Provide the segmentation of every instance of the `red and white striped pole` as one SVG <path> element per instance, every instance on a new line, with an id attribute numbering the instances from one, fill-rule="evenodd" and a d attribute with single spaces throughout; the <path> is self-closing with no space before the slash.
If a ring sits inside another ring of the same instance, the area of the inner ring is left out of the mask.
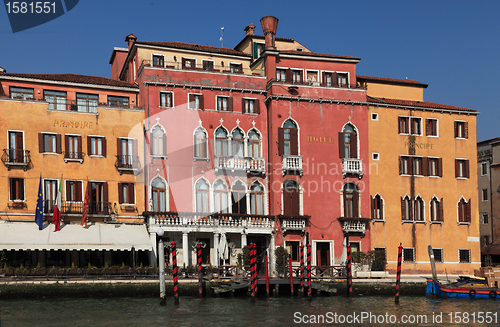
<path id="1" fill-rule="evenodd" d="M 267 252 L 266 250 L 265 257 L 265 264 L 266 282 L 266 294 L 268 298 L 270 296 L 269 287 L 269 275 L 268 258 Z"/>
<path id="2" fill-rule="evenodd" d="M 254 242 L 253 246 L 254 252 L 254 290 L 255 296 L 257 296 L 258 290 L 258 283 L 257 266 L 257 252 L 256 245 Z"/>
<path id="3" fill-rule="evenodd" d="M 291 294 L 293 297 L 294 293 L 293 277 L 292 262 L 291 253 L 290 255 L 289 253 L 289 272 L 290 284 Z"/>
<path id="4" fill-rule="evenodd" d="M 202 297 L 203 295 L 202 282 L 202 257 L 201 253 L 202 253 L 201 247 L 201 243 L 199 241 L 197 244 L 197 258 L 198 268 L 198 272 L 199 282 L 198 280 L 199 286 L 199 297 Z"/>
<path id="5" fill-rule="evenodd" d="M 401 242 L 400 245 L 398 248 L 398 256 L 397 271 L 396 288 L 395 303 L 399 303 L 400 287 L 401 268 L 402 260 L 402 252 L 403 248 Z"/>
<path id="6" fill-rule="evenodd" d="M 308 290 L 308 297 L 311 297 L 312 295 L 311 280 L 311 245 L 308 240 L 307 245 L 307 280 L 308 286 L 307 284 Z"/>
<path id="7" fill-rule="evenodd" d="M 254 272 L 255 268 L 254 247 L 254 243 L 252 241 L 250 244 L 250 269 L 251 279 L 250 283 L 251 291 L 251 296 L 254 297 L 255 297 L 255 287 L 254 280 L 255 276 Z"/>
<path id="8" fill-rule="evenodd" d="M 172 264 L 173 268 L 172 272 L 173 274 L 174 294 L 174 303 L 177 304 L 179 303 L 178 290 L 178 276 L 177 257 L 176 244 L 174 240 L 171 245 L 172 247 L 172 252 L 173 260 Z"/>
<path id="9" fill-rule="evenodd" d="M 302 242 L 300 245 L 300 295 L 303 296 L 304 292 L 304 246 Z"/>
<path id="10" fill-rule="evenodd" d="M 347 245 L 347 292 L 349 297 L 353 296 L 352 295 L 352 279 L 351 264 L 352 260 L 351 255 L 351 248 L 349 242 Z"/>

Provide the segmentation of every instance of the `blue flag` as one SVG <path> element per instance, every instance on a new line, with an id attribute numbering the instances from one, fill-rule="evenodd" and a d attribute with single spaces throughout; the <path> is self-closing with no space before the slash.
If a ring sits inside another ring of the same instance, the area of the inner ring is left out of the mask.
<path id="1" fill-rule="evenodd" d="M 42 180 L 40 175 L 40 179 L 37 197 L 37 204 L 35 216 L 35 223 L 39 226 L 39 230 L 42 230 L 43 220 L 43 206 L 42 187 Z"/>

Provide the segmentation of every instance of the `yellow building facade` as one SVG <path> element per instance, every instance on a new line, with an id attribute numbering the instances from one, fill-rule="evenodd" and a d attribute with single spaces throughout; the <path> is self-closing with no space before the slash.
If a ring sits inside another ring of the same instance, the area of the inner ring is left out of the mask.
<path id="1" fill-rule="evenodd" d="M 13 74 L 1 73 L 0 78 L 0 128 L 2 156 L 0 199 L 4 206 L 0 211 L 0 233 L 5 236 L 0 242 L 1 250 L 8 251 L 9 264 L 31 266 L 35 264 L 65 266 L 74 264 L 80 267 L 89 263 L 99 265 L 134 261 L 128 258 L 122 259 L 123 253 L 118 256 L 113 251 L 129 251 L 135 246 L 137 250 L 148 250 L 147 233 L 143 224 L 142 211 L 144 207 L 144 188 L 140 178 L 141 168 L 138 157 L 143 150 L 142 134 L 136 135 L 131 130 L 142 131 L 141 123 L 144 118 L 144 109 L 137 106 L 138 88 L 132 84 L 104 78 L 69 74 L 57 75 Z M 40 180 L 42 185 L 43 211 L 43 227 L 40 231 L 34 223 Z M 60 189 L 62 197 L 60 206 L 61 218 L 61 230 L 55 233 L 52 220 L 57 194 Z M 143 233 L 146 238 L 142 243 L 132 237 L 127 245 L 127 233 Z M 87 202 L 87 229 L 81 226 L 84 202 Z"/>
<path id="2" fill-rule="evenodd" d="M 385 251 L 387 260 L 387 271 L 396 273 L 399 244 L 403 246 L 402 274 L 431 274 L 428 246 L 432 245 L 438 274 L 473 274 L 480 266 L 479 220 L 477 199 L 476 118 L 478 113 L 474 110 L 423 101 L 423 91 L 428 85 L 413 81 L 358 76 L 358 81 L 366 85 L 369 105 L 369 143 L 370 161 L 369 165 L 372 225 L 371 230 L 371 244 L 374 251 Z"/>

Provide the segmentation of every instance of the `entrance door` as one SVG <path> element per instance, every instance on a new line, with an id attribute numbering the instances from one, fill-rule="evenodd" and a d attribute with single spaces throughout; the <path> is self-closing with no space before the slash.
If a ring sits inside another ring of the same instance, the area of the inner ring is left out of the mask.
<path id="1" fill-rule="evenodd" d="M 265 271 L 264 263 L 264 259 L 265 253 L 267 249 L 267 241 L 265 236 L 250 236 L 249 235 L 247 244 L 250 245 L 252 242 L 256 244 L 257 256 L 257 272 L 262 275 Z"/>
<path id="2" fill-rule="evenodd" d="M 330 243 L 328 242 L 317 242 L 316 244 L 316 248 L 317 254 L 316 252 L 317 264 L 319 266 L 330 266 Z"/>

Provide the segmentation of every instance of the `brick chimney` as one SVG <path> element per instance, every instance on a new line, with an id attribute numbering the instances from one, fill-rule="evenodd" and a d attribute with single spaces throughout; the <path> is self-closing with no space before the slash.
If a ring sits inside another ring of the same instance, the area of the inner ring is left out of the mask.
<path id="1" fill-rule="evenodd" d="M 254 35 L 254 31 L 256 26 L 252 23 L 246 27 L 245 27 L 244 31 L 245 30 L 247 36 L 250 35 Z"/>
<path id="2" fill-rule="evenodd" d="M 260 20 L 265 37 L 265 48 L 268 49 L 276 49 L 275 44 L 275 36 L 277 28 L 278 23 L 278 19 L 276 17 L 272 16 L 265 16 Z"/>
<path id="3" fill-rule="evenodd" d="M 138 38 L 134 35 L 132 34 L 128 34 L 130 35 L 127 35 L 125 41 L 128 42 L 128 49 L 130 50 L 133 44 L 137 39 Z"/>

